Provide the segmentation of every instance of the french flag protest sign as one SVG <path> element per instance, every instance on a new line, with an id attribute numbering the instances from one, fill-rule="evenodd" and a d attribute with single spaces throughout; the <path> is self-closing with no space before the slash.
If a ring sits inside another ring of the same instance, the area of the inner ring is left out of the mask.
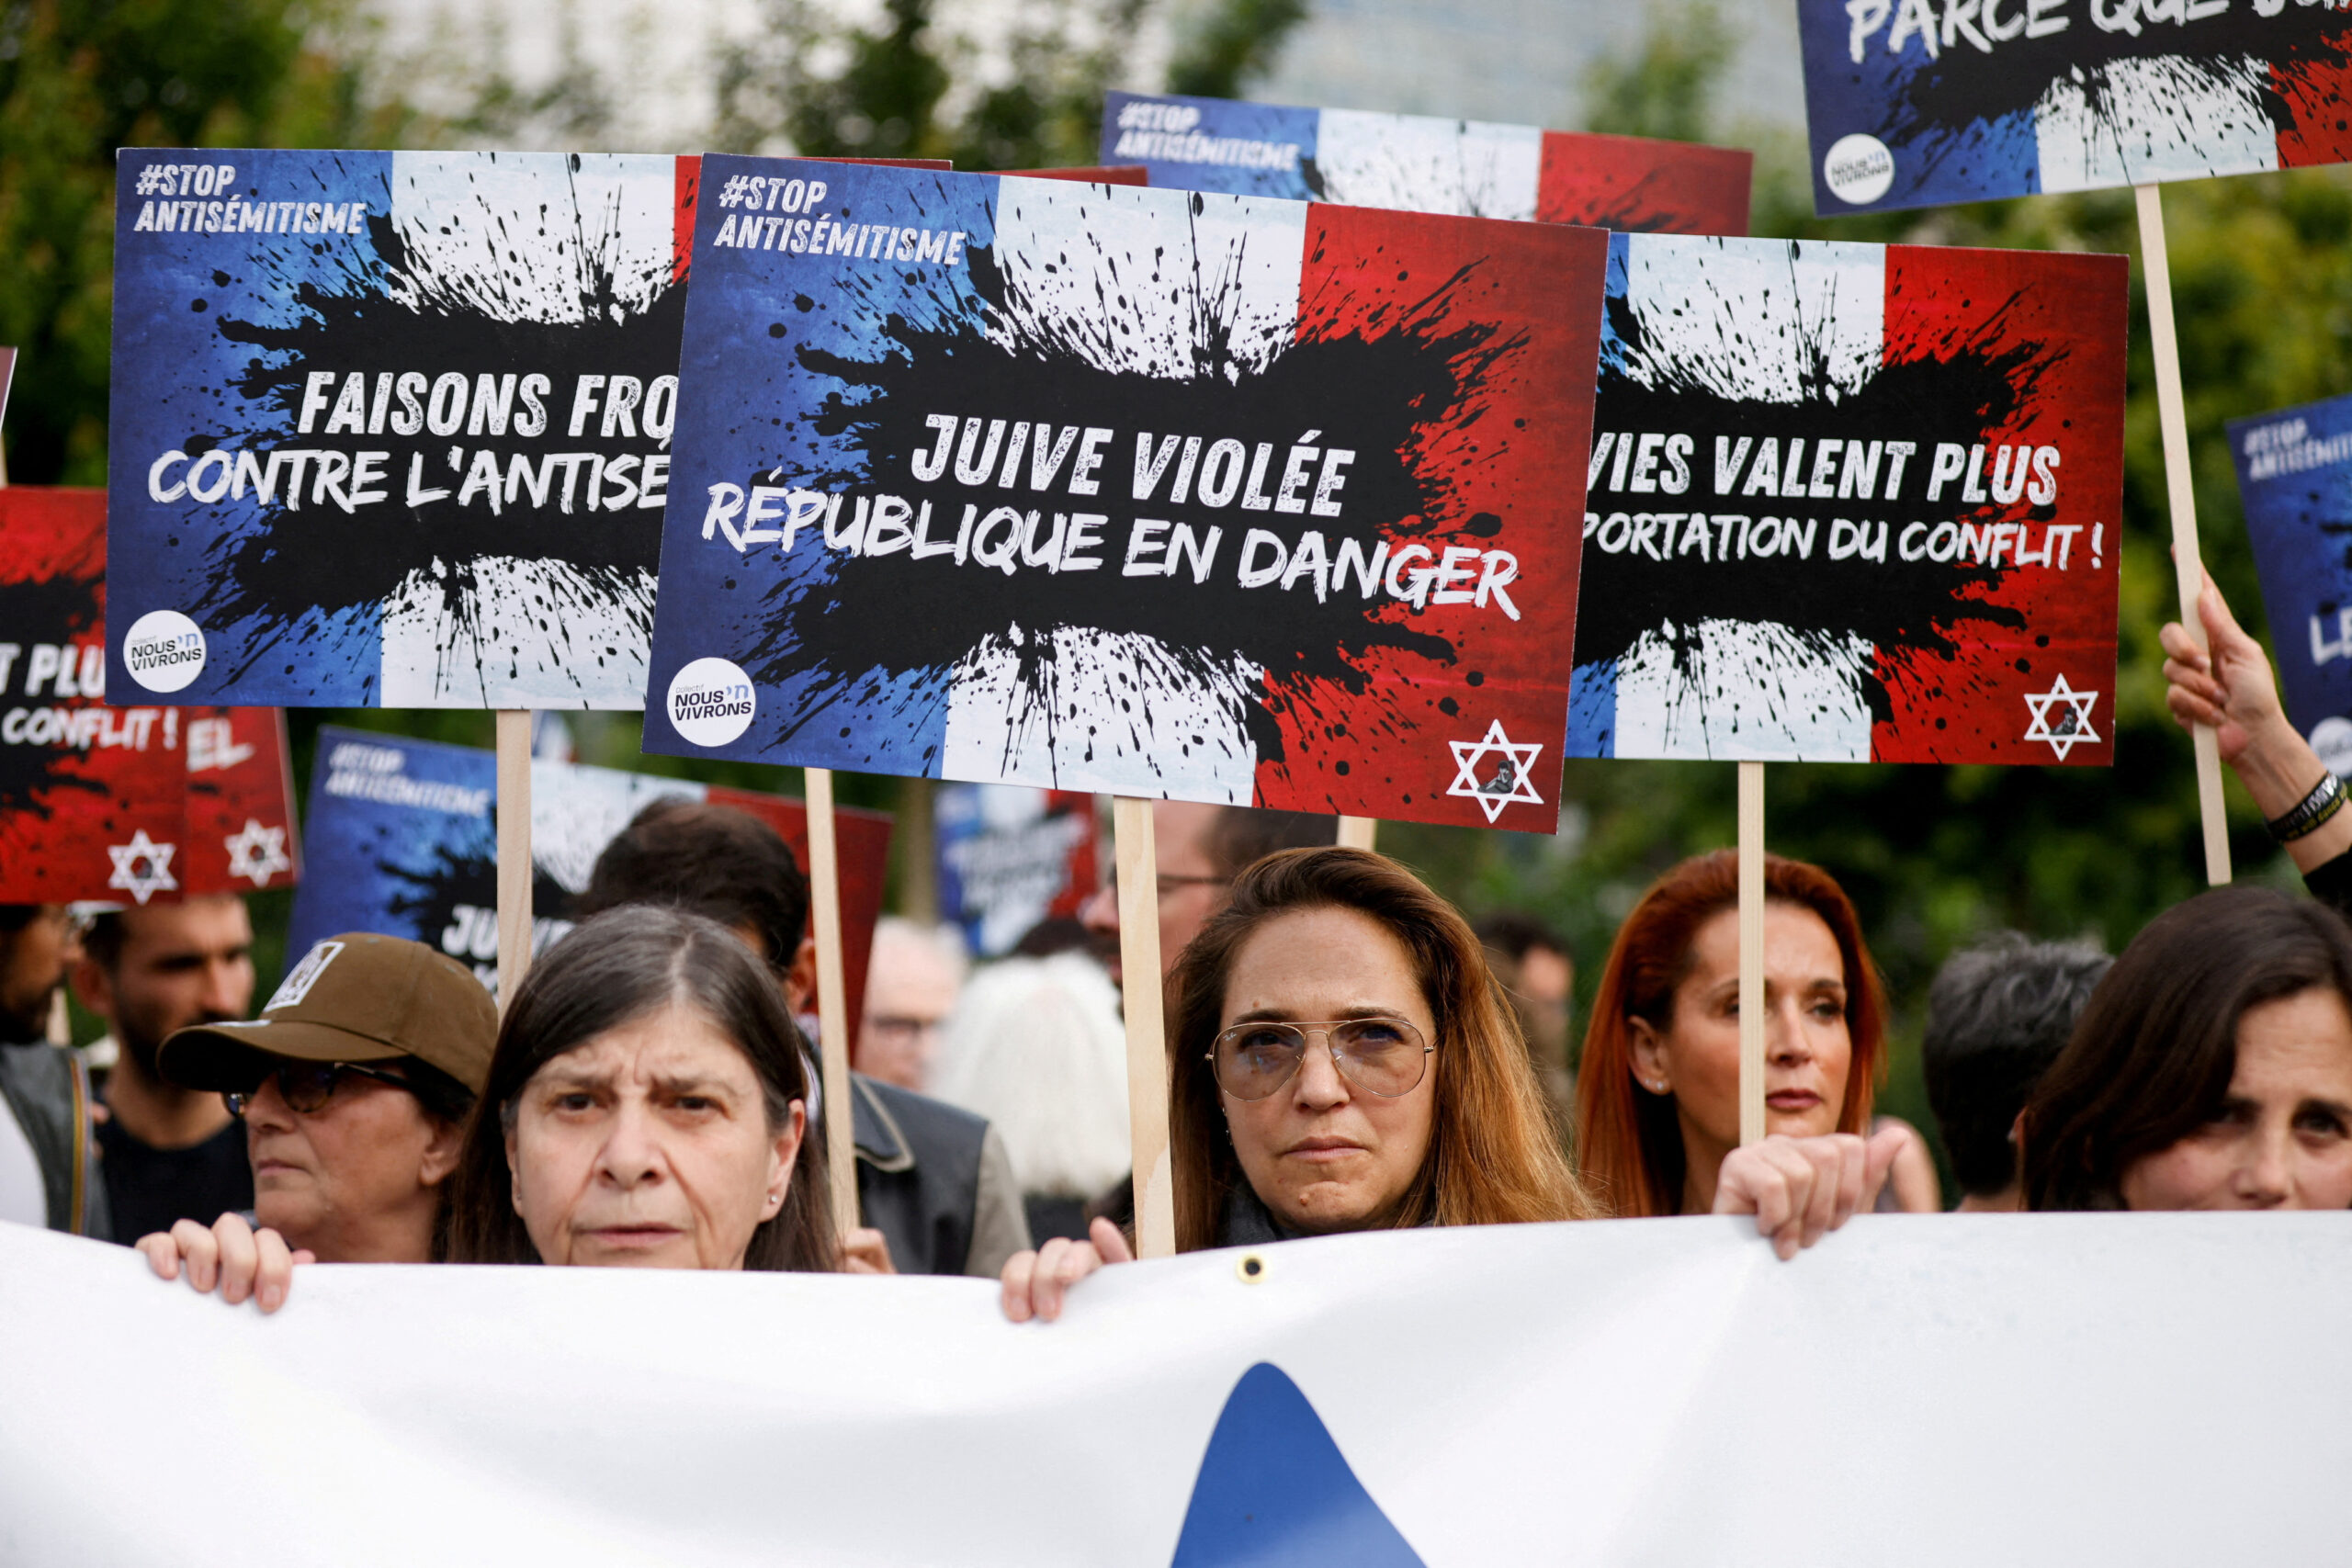
<path id="1" fill-rule="evenodd" d="M 174 703 L 260 702 L 315 705 L 636 708 L 641 702 L 673 423 L 694 159 L 528 153 L 125 150 L 119 164 L 110 464 L 109 636 L 119 695 Z"/>
<path id="2" fill-rule="evenodd" d="M 1698 233 L 1746 233 L 1754 154 L 1747 151 L 1642 138 L 1551 131 L 1531 127 L 1419 116 L 1277 106 L 1209 98 L 1113 92 L 1107 98 L 1101 156 L 1147 167 L 1153 186 L 1283 197 L 1404 210 L 1585 225 L 1616 230 Z"/>
<path id="3" fill-rule="evenodd" d="M 1748 760 L 2107 764 L 2113 753 L 2126 320 L 2126 261 L 2120 256 L 1757 240 L 1613 234 L 1588 504 L 1568 748 L 1571 755 Z"/>
<path id="4" fill-rule="evenodd" d="M 644 744 L 650 751 L 1548 831 L 1557 823 L 1556 782 L 1606 238 L 1601 231 L 1154 189 L 713 156 L 701 211 Z"/>
<path id="5" fill-rule="evenodd" d="M 487 987 L 496 990 L 496 756 L 488 750 L 327 726 L 320 731 L 305 828 L 306 879 L 297 894 L 288 938 L 290 952 L 347 931 L 372 931 L 422 942 L 472 967 Z M 571 930 L 598 855 L 642 808 L 658 801 L 706 803 L 744 810 L 777 829 L 804 868 L 808 863 L 804 803 L 764 794 L 540 758 L 532 759 L 533 950 L 538 953 Z M 850 996 L 862 997 L 874 923 L 881 909 L 891 818 L 883 813 L 840 807 L 836 813 L 841 856 L 844 965 Z"/>
<path id="6" fill-rule="evenodd" d="M 2289 716 L 2333 772 L 2352 776 L 2352 395 L 2232 422 L 2229 435 Z"/>
<path id="7" fill-rule="evenodd" d="M 1817 210 L 1824 216 L 2343 163 L 2352 152 L 2345 105 L 2352 90 L 2352 8 L 2339 0 L 1798 0 Z"/>
<path id="8" fill-rule="evenodd" d="M 106 494 L 98 490 L 0 487 L 0 903 L 148 903 L 152 898 L 285 886 L 296 880 L 298 863 L 283 714 L 272 708 L 108 706 L 104 648 Z"/>

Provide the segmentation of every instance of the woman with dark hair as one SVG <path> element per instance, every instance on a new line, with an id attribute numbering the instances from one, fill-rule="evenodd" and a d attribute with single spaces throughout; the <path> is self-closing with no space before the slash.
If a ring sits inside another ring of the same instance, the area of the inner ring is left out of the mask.
<path id="1" fill-rule="evenodd" d="M 1599 986 L 1577 1077 L 1576 1140 L 1584 1173 L 1616 1213 L 1628 1218 L 1715 1212 L 1724 1163 L 1739 1146 L 1737 863 L 1734 852 L 1721 851 L 1683 861 L 1651 887 L 1620 929 Z M 1766 1129 L 1795 1140 L 1865 1134 L 1883 1057 L 1885 1003 L 1852 905 L 1829 874 L 1810 864 L 1767 855 L 1765 872 Z M 1893 1128 L 1871 1139 L 1865 1178 L 1872 1192 L 1913 1133 Z"/>
<path id="2" fill-rule="evenodd" d="M 2093 993 L 2068 1043 L 2025 1106 L 2022 1136 L 2027 1205 L 2033 1210 L 2346 1209 L 2352 1197 L 2352 930 L 2330 908 L 2261 887 L 2210 890 L 2165 912 L 2140 932 Z"/>
<path id="3" fill-rule="evenodd" d="M 1600 1213 L 1560 1153 L 1554 1123 L 1512 1013 L 1489 971 L 1481 942 L 1457 911 L 1395 863 L 1364 851 L 1324 847 L 1270 854 L 1237 877 L 1230 904 L 1203 926 L 1170 977 L 1171 1156 L 1180 1252 L 1353 1231 L 1582 1219 Z M 1722 1212 L 1753 1213 L 1786 1253 L 1842 1221 L 1862 1186 L 1858 1141 L 1849 1149 L 1747 1151 L 1726 1166 Z M 1070 1283 L 1129 1251 L 1114 1225 L 1097 1220 L 1090 1241 L 1056 1240 L 1014 1258 L 1004 1270 L 1004 1308 L 1013 1321 L 1056 1317 Z"/>
<path id="4" fill-rule="evenodd" d="M 624 906 L 585 921 L 533 966 L 505 1013 L 479 1112 L 470 1125 L 453 1176 L 450 1261 L 831 1271 L 838 1261 L 821 1162 L 806 1132 L 807 1087 L 800 1039 L 776 987 L 741 941 L 712 920 L 656 906 Z"/>

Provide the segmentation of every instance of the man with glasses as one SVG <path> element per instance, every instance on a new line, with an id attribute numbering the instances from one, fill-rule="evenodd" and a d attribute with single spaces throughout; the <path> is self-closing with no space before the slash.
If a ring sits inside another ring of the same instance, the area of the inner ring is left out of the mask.
<path id="1" fill-rule="evenodd" d="M 112 1236 L 92 1133 L 92 1092 L 80 1058 L 48 1042 L 47 1024 L 76 949 L 72 924 L 64 905 L 0 905 L 0 1221 L 107 1238 Z"/>
<path id="2" fill-rule="evenodd" d="M 319 942 L 288 975 L 256 1021 L 201 1025 L 176 1032 L 164 1043 L 158 1063 L 166 1078 L 192 1091 L 217 1093 L 242 1122 L 254 1183 L 253 1225 L 232 1211 L 209 1225 L 187 1219 L 138 1242 L 163 1277 L 174 1278 L 183 1261 L 196 1289 L 220 1288 L 232 1305 L 243 1299 L 265 1256 L 277 1249 L 302 1262 L 424 1262 L 435 1259 L 445 1181 L 455 1167 L 463 1124 L 486 1078 L 496 1034 L 496 1011 L 486 990 L 466 966 L 416 942 L 356 931 Z"/>
<path id="3" fill-rule="evenodd" d="M 1338 820 L 1333 817 L 1164 800 L 1153 806 L 1161 973 L 1164 977 L 1204 923 L 1228 902 L 1230 886 L 1242 869 L 1277 850 L 1328 846 L 1335 841 Z M 1080 919 L 1095 940 L 1095 950 L 1117 984 L 1121 980 L 1120 919 L 1115 887 L 1106 879 L 1104 886 L 1080 908 Z"/>

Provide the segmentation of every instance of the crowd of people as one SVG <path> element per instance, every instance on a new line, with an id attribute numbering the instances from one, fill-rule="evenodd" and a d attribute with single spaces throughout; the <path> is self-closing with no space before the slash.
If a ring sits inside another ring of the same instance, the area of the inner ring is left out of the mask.
<path id="1" fill-rule="evenodd" d="M 1007 1317 L 1052 1321 L 1089 1273 L 1133 1258 L 1123 1033 L 1115 1012 L 1116 897 L 971 976 L 944 932 L 894 921 L 878 934 L 847 1108 L 826 1103 L 803 1017 L 814 986 L 808 883 L 788 845 L 757 818 L 713 805 L 664 800 L 641 812 L 598 860 L 579 925 L 536 962 L 501 1015 L 470 970 L 415 942 L 356 931 L 318 943 L 254 1013 L 250 924 L 233 897 L 153 904 L 74 921 L 53 906 L 0 910 L 0 1219 L 135 1243 L 160 1276 L 275 1311 L 311 1262 L 488 1262 L 976 1275 L 999 1278 Z M 1853 905 L 1825 868 L 1767 859 L 1765 1138 L 1740 1142 L 1737 871 L 1727 851 L 1672 867 L 1632 909 L 1606 956 L 1573 1073 L 1566 1048 L 1566 947 L 1524 918 L 1474 927 L 1402 864 L 1334 843 L 1331 819 L 1170 804 L 1159 808 L 1159 891 L 1177 1243 L 1182 1252 L 1382 1229 L 1715 1213 L 1747 1215 L 1785 1258 L 1870 1208 L 1944 1208 L 1922 1135 L 1872 1110 L 1888 1054 L 1888 1003 Z M 2171 705 L 2183 722 L 2210 723 L 2316 897 L 2245 886 L 2210 891 L 2159 915 L 2113 960 L 2091 944 L 1999 933 L 1952 956 L 1928 995 L 1925 1074 L 1962 1211 L 2352 1208 L 2352 811 L 2280 708 L 2267 660 L 2209 586 L 2201 604 L 2211 652 L 2166 627 Z M 837 1231 L 823 1146 L 853 1139 L 859 1225 Z M 78 1051 L 46 1043 L 67 984 L 109 1033 Z"/>

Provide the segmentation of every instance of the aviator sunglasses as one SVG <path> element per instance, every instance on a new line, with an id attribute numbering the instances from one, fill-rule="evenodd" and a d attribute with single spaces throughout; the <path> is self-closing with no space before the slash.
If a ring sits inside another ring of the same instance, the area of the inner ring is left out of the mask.
<path id="1" fill-rule="evenodd" d="M 360 1064 L 339 1062 L 287 1061 L 263 1076 L 262 1083 L 274 1078 L 288 1109 L 299 1114 L 316 1114 L 333 1099 L 345 1075 L 374 1079 L 413 1094 L 416 1088 L 400 1074 Z M 223 1092 L 222 1099 L 232 1115 L 243 1117 L 260 1086 L 257 1082 L 254 1090 Z"/>
<path id="2" fill-rule="evenodd" d="M 1435 1050 L 1410 1021 L 1396 1017 L 1370 1017 L 1348 1020 L 1314 1021 L 1259 1021 L 1235 1025 L 1220 1032 L 1207 1056 L 1220 1089 L 1240 1100 L 1261 1100 L 1281 1090 L 1299 1071 L 1313 1036 L 1321 1035 L 1340 1074 L 1356 1087 L 1381 1098 L 1396 1098 L 1411 1091 L 1425 1076 L 1428 1056 Z"/>

